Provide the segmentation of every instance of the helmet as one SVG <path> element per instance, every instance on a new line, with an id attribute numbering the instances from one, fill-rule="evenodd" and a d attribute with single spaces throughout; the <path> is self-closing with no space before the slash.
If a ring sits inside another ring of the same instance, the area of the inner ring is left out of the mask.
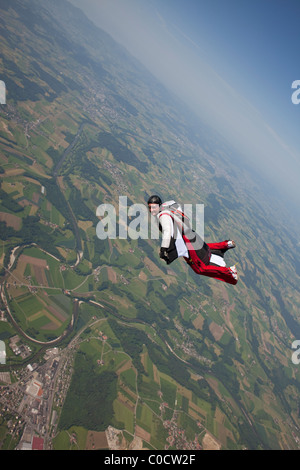
<path id="1" fill-rule="evenodd" d="M 162 201 L 160 197 L 156 195 L 152 195 L 148 200 L 148 205 L 151 204 L 157 204 L 161 205 L 162 203 Z"/>

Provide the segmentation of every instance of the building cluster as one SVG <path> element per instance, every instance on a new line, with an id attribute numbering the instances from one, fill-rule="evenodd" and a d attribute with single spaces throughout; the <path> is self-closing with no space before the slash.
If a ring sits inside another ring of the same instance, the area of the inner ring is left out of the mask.
<path id="1" fill-rule="evenodd" d="M 180 340 L 176 337 L 172 337 L 173 341 L 177 348 L 181 350 L 186 354 L 197 359 L 198 360 L 207 364 L 210 366 L 212 365 L 212 361 L 204 356 L 201 355 L 196 351 L 192 341 L 190 339 L 188 334 L 184 328 L 180 324 L 175 321 L 174 323 L 176 328 L 180 333 L 180 334 L 183 339 L 183 341 Z"/>
<path id="2" fill-rule="evenodd" d="M 164 428 L 167 430 L 168 435 L 166 441 L 165 450 L 171 449 L 184 450 L 201 450 L 202 447 L 199 441 L 200 434 L 199 435 L 195 433 L 194 439 L 192 442 L 186 435 L 186 431 L 178 424 L 179 422 L 178 417 L 179 419 L 178 411 L 174 410 L 173 414 L 171 419 L 164 419 L 164 415 L 169 407 L 169 403 L 162 401 L 159 407 Z M 200 433 L 203 429 L 201 422 L 197 420 L 197 424 Z M 161 400 L 163 400 L 163 395 L 161 391 L 157 392 Z M 177 405 L 177 400 L 175 400 L 175 408 Z"/>
<path id="3" fill-rule="evenodd" d="M 107 160 L 104 160 L 103 166 L 112 176 L 116 185 L 117 185 L 120 191 L 119 194 L 125 193 L 129 190 L 123 179 L 123 171 L 121 170 L 115 165 L 111 162 Z"/>
<path id="4" fill-rule="evenodd" d="M 57 347 L 47 351 L 46 357 L 46 361 L 41 367 L 36 364 L 28 365 L 20 374 L 17 382 L 6 381 L 5 385 L 0 385 L 0 406 L 2 410 L 3 416 L 10 418 L 12 424 L 9 429 L 11 433 L 22 430 L 22 436 L 17 447 L 18 450 L 39 449 L 45 448 L 44 440 L 47 438 L 51 415 L 53 420 L 54 416 L 52 412 L 53 394 L 57 371 L 60 359 Z"/>
<path id="5" fill-rule="evenodd" d="M 186 435 L 185 430 L 178 425 L 178 417 L 176 411 L 171 420 L 164 420 L 163 424 L 168 433 L 167 442 L 165 449 L 167 450 L 171 447 L 180 450 L 201 450 L 202 448 L 201 444 L 199 443 L 197 434 L 196 433 L 193 441 L 189 440 Z M 199 427 L 201 427 L 201 423 L 199 421 Z"/>
<path id="6" fill-rule="evenodd" d="M 18 335 L 14 335 L 16 336 L 11 337 L 9 343 L 9 345 L 11 349 L 16 356 L 20 355 L 23 359 L 27 359 L 25 358 L 29 357 L 32 352 L 31 348 L 27 345 L 21 342 L 20 338 Z"/>
<path id="7" fill-rule="evenodd" d="M 22 450 L 35 449 L 44 449 L 44 437 L 46 433 L 52 406 L 52 402 L 51 391 L 56 372 L 59 362 L 59 357 L 56 357 L 57 350 L 55 348 L 53 354 L 54 357 L 47 361 L 44 367 L 40 367 L 37 369 L 35 365 L 26 367 L 30 373 L 26 381 L 23 382 L 23 397 L 19 406 L 18 411 L 25 419 L 26 425 L 21 439 L 18 448 Z"/>

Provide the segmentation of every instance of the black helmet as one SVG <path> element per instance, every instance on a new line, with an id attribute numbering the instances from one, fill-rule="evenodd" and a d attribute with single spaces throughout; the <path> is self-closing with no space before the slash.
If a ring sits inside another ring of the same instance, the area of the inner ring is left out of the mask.
<path id="1" fill-rule="evenodd" d="M 151 204 L 157 204 L 161 205 L 162 203 L 162 201 L 160 197 L 156 195 L 152 195 L 148 200 L 148 205 Z"/>

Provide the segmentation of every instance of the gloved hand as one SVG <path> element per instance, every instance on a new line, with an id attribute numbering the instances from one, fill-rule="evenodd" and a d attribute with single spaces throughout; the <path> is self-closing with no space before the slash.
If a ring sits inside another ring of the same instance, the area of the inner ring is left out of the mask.
<path id="1" fill-rule="evenodd" d="M 160 258 L 166 261 L 167 264 L 169 264 L 169 258 L 167 250 L 167 248 L 165 248 L 161 247 L 160 250 Z"/>

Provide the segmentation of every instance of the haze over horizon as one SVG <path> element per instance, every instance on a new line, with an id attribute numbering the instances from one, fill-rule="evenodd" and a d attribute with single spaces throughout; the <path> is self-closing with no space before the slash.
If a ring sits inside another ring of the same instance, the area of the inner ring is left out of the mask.
<path id="1" fill-rule="evenodd" d="M 252 2 L 229 0 L 225 3 L 220 0 L 188 0 L 184 2 L 180 0 L 71 0 L 72 4 L 82 9 L 91 20 L 121 44 L 167 87 L 193 109 L 201 119 L 226 138 L 239 153 L 242 161 L 250 165 L 281 191 L 286 202 L 296 209 L 300 206 L 299 178 L 300 174 L 300 105 L 292 104 L 292 83 L 300 78 L 296 60 L 300 34 L 297 22 L 300 3 L 292 0 L 283 3 L 279 0 L 256 0 Z"/>

